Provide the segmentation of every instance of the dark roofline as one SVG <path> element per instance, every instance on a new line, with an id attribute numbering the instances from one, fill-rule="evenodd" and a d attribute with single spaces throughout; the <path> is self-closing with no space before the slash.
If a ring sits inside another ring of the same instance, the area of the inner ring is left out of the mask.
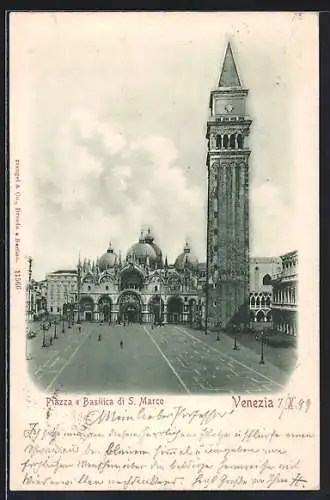
<path id="1" fill-rule="evenodd" d="M 68 269 L 70 270 L 59 270 L 48 273 L 49 274 L 62 274 L 66 273 L 77 274 L 77 270 L 72 270 Z"/>

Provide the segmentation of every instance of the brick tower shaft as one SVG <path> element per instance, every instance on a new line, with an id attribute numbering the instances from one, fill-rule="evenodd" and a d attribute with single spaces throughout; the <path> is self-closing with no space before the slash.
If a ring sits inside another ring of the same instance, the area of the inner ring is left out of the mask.
<path id="1" fill-rule="evenodd" d="M 230 44 L 228 43 L 218 86 L 210 93 L 210 114 L 207 126 L 208 152 L 207 156 L 208 178 L 208 218 L 207 241 L 207 327 L 212 328 L 221 326 L 226 327 L 232 324 L 241 325 L 246 324 L 248 320 L 249 282 L 249 167 L 248 162 L 250 154 L 247 142 L 251 120 L 247 117 L 245 109 L 248 90 L 242 87 Z"/>

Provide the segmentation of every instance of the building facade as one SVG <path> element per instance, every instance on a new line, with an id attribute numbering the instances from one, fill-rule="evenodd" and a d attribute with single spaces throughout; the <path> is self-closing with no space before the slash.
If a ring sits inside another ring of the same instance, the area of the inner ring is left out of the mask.
<path id="1" fill-rule="evenodd" d="M 66 310 L 69 306 L 77 301 L 77 270 L 73 269 L 74 270 L 60 270 L 48 273 L 46 277 L 47 289 L 47 310 L 50 315 L 59 315 L 66 312 Z"/>
<path id="2" fill-rule="evenodd" d="M 282 268 L 282 261 L 280 257 L 250 257 L 250 282 L 249 317 L 250 323 L 272 323 L 272 317 L 273 286 L 272 281 L 273 277 L 281 272 Z"/>
<path id="3" fill-rule="evenodd" d="M 248 117 L 246 111 L 246 102 L 248 90 L 242 86 L 237 70 L 230 44 L 228 44 L 226 51 L 218 86 L 210 94 L 210 115 L 207 125 L 208 152 L 207 157 L 208 179 L 208 219 L 207 242 L 207 293 L 208 327 L 212 328 L 221 325 L 225 328 L 231 324 L 247 324 L 249 312 L 249 161 L 250 151 L 247 144 L 247 139 L 252 121 Z"/>
<path id="4" fill-rule="evenodd" d="M 145 234 L 141 233 L 139 240 L 128 251 L 123 262 L 110 243 L 106 252 L 94 262 L 88 259 L 78 263 L 77 284 L 79 311 L 76 307 L 75 315 L 76 321 L 105 321 L 111 323 L 116 323 L 124 321 L 144 323 L 181 323 L 193 325 L 201 321 L 201 297 L 205 280 L 205 266 L 201 268 L 188 243 L 172 265 L 168 264 L 167 258 L 163 259 L 162 251 L 156 243 L 150 228 Z"/>
<path id="5" fill-rule="evenodd" d="M 297 288 L 298 274 L 297 270 L 298 260 L 298 251 L 292 251 L 281 256 L 282 266 L 281 272 L 274 277 L 272 281 L 273 287 L 273 301 L 272 305 L 273 325 L 274 330 L 290 335 L 295 336 L 297 335 L 297 309 L 298 305 L 297 294 Z"/>
<path id="6" fill-rule="evenodd" d="M 43 316 L 47 310 L 47 284 L 46 280 L 39 281 L 31 280 L 31 293 L 30 297 L 31 303 L 30 305 L 32 314 L 34 318 L 38 318 Z"/>

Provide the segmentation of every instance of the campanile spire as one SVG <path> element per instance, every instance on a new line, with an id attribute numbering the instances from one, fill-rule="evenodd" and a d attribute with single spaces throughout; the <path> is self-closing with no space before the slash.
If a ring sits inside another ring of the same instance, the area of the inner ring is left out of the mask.
<path id="1" fill-rule="evenodd" d="M 228 42 L 223 63 L 221 72 L 218 86 L 224 88 L 241 87 L 241 84 L 237 69 L 232 50 L 230 42 Z"/>

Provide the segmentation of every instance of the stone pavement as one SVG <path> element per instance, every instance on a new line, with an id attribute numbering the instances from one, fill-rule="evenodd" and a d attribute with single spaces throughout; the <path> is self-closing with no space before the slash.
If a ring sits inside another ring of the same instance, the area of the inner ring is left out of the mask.
<path id="1" fill-rule="evenodd" d="M 56 390 L 67 393 L 140 393 L 145 394 L 168 393 L 230 394 L 247 393 L 273 393 L 283 389 L 289 377 L 288 371 L 281 369 L 270 361 L 266 345 L 264 353 L 265 364 L 260 364 L 260 353 L 244 345 L 239 344 L 239 350 L 233 350 L 233 340 L 230 336 L 221 334 L 218 342 L 214 334 L 206 335 L 202 332 L 190 329 L 180 325 L 169 325 L 153 328 L 148 324 L 133 324 L 128 326 L 102 325 L 95 323 L 83 323 L 80 334 L 77 325 L 70 329 L 65 325 L 65 334 L 62 333 L 62 324 L 57 325 L 57 337 L 49 347 L 42 347 L 42 331 L 33 339 L 28 340 L 29 351 L 31 359 L 28 360 L 31 377 L 40 388 L 48 392 Z M 49 332 L 54 334 L 54 325 Z M 124 348 L 119 347 L 122 339 Z"/>

